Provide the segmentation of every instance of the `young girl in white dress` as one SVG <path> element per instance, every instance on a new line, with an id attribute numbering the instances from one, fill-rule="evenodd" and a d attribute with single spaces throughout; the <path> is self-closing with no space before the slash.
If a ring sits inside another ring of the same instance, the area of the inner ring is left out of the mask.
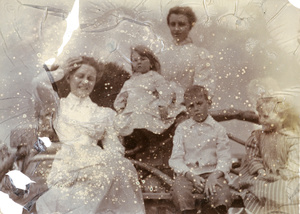
<path id="1" fill-rule="evenodd" d="M 53 213 L 93 214 L 98 213 L 135 214 L 145 213 L 142 195 L 139 185 L 136 170 L 129 160 L 123 157 L 124 149 L 118 138 L 118 134 L 113 127 L 113 123 L 116 113 L 111 109 L 98 106 L 92 102 L 89 96 L 93 89 L 97 81 L 101 78 L 103 71 L 100 67 L 98 62 L 92 58 L 83 56 L 68 61 L 62 68 L 50 73 L 52 81 L 57 81 L 61 79 L 65 76 L 70 86 L 70 94 L 65 98 L 58 98 L 51 85 L 46 73 L 42 73 L 33 81 L 36 86 L 38 99 L 46 104 L 53 105 L 57 101 L 57 110 L 54 122 L 54 128 L 63 147 L 57 152 L 52 168 L 47 180 L 49 190 L 39 198 L 36 205 L 38 213 L 44 214 Z M 98 140 L 102 140 L 103 148 L 96 145 Z M 56 98 L 52 102 L 49 98 Z"/>
<path id="2" fill-rule="evenodd" d="M 175 95 L 170 86 L 170 83 L 163 78 L 160 74 L 160 63 L 152 51 L 148 48 L 144 46 L 137 46 L 131 49 L 131 58 L 133 74 L 130 79 L 125 82 L 114 103 L 114 107 L 117 111 L 119 113 L 115 122 L 115 126 L 122 136 L 128 136 L 138 144 L 143 143 L 144 147 L 150 144 L 150 139 L 152 139 L 166 130 L 174 123 L 176 116 L 183 108 L 173 102 Z M 127 141 L 128 137 L 125 137 L 125 145 Z"/>
<path id="3" fill-rule="evenodd" d="M 131 57 L 133 74 L 130 79 L 125 82 L 123 87 L 117 97 L 114 103 L 114 107 L 119 113 L 117 117 L 116 123 L 121 135 L 126 136 L 132 133 L 134 129 L 145 129 L 156 134 L 160 134 L 170 127 L 173 123 L 176 116 L 172 102 L 174 95 L 170 86 L 169 82 L 164 79 L 160 74 L 160 64 L 158 60 L 151 50 L 144 46 L 139 46 L 132 48 Z"/>

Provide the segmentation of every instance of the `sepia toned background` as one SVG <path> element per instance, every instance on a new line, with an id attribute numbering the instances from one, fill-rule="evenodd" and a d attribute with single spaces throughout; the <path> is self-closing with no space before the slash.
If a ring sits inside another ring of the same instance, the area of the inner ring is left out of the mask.
<path id="1" fill-rule="evenodd" d="M 129 55 L 130 47 L 139 44 L 145 44 L 157 53 L 163 50 L 172 40 L 171 35 L 167 26 L 166 18 L 169 8 L 178 5 L 192 7 L 197 16 L 198 20 L 190 34 L 194 43 L 200 47 L 204 47 L 212 54 L 218 77 L 217 90 L 213 100 L 213 109 L 235 108 L 245 110 L 255 110 L 255 97 L 267 88 L 274 91 L 292 86 L 300 83 L 300 11 L 286 0 L 153 0 L 105 0 L 101 1 L 93 0 L 79 0 L 79 28 L 74 31 L 66 45 L 58 56 L 58 51 L 61 46 L 67 27 L 67 17 L 72 8 L 75 1 L 71 0 L 64 1 L 58 0 L 0 0 L 0 143 L 9 144 L 10 130 L 19 127 L 34 123 L 32 103 L 31 98 L 32 94 L 31 79 L 40 72 L 44 72 L 42 65 L 50 58 L 56 58 L 55 63 L 59 63 L 71 56 L 84 55 L 92 56 L 104 62 L 116 62 L 130 73 Z M 245 140 L 255 127 L 251 124 L 239 121 L 222 122 L 228 131 Z M 244 152 L 242 147 L 232 142 L 233 154 L 240 154 Z"/>

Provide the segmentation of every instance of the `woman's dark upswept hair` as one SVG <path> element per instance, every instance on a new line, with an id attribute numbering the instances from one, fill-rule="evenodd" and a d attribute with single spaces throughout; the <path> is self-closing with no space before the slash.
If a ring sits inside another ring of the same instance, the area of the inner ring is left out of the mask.
<path id="1" fill-rule="evenodd" d="M 139 45 L 132 48 L 131 49 L 131 57 L 133 52 L 137 52 L 140 56 L 145 57 L 147 57 L 149 59 L 151 66 L 151 70 L 156 71 L 159 73 L 160 73 L 160 64 L 158 59 L 152 51 L 153 50 L 151 50 L 145 46 L 141 45 Z"/>
<path id="2" fill-rule="evenodd" d="M 177 15 L 181 14 L 186 16 L 188 19 L 189 23 L 191 27 L 192 28 L 196 22 L 197 20 L 196 16 L 192 9 L 189 7 L 183 7 L 178 6 L 174 7 L 170 9 L 167 17 L 167 22 L 169 26 L 169 19 L 171 15 L 171 14 L 175 14 Z"/>
<path id="3" fill-rule="evenodd" d="M 104 72 L 104 68 L 103 64 L 99 62 L 92 57 L 83 56 L 79 56 L 77 62 L 71 65 L 70 69 L 66 74 L 66 78 L 67 78 L 74 74 L 76 70 L 78 70 L 83 64 L 88 65 L 93 67 L 96 71 L 97 76 L 96 77 L 96 81 L 99 82 Z M 73 57 L 72 59 L 74 59 Z M 69 58 L 68 60 L 70 60 Z"/>

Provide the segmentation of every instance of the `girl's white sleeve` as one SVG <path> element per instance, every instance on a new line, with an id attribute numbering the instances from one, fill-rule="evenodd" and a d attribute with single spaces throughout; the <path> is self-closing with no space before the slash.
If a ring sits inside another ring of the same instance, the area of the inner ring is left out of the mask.
<path id="1" fill-rule="evenodd" d="M 117 112 L 118 110 L 118 112 L 126 107 L 128 94 L 127 89 L 127 81 L 126 81 L 123 86 L 121 90 L 117 96 L 114 102 L 114 107 Z"/>
<path id="2" fill-rule="evenodd" d="M 61 69 L 60 69 L 50 72 L 43 71 L 31 81 L 34 89 L 33 92 L 33 97 L 36 104 L 36 111 L 40 112 L 43 111 L 43 114 L 48 114 L 53 112 L 57 110 L 59 99 L 57 93 L 53 90 L 52 83 L 56 82 L 64 77 L 64 71 Z"/>
<path id="3" fill-rule="evenodd" d="M 173 91 L 170 84 L 167 80 L 164 79 L 164 77 L 158 74 L 155 77 L 154 82 L 156 89 L 158 93 L 159 99 L 159 106 L 162 106 L 167 107 L 171 104 L 173 96 Z"/>
<path id="4" fill-rule="evenodd" d="M 114 129 L 114 125 L 113 125 L 116 114 L 113 110 L 109 109 L 108 113 L 107 111 L 107 116 L 106 121 L 108 122 L 104 125 L 106 126 L 105 131 L 104 137 L 102 141 L 104 150 L 114 155 L 121 155 L 123 156 L 125 152 L 125 149 L 121 143 L 119 139 L 118 132 Z"/>

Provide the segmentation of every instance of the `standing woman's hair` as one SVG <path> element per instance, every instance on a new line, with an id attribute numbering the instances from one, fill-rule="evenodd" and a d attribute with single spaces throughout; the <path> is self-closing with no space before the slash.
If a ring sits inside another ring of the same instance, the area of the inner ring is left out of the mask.
<path id="1" fill-rule="evenodd" d="M 177 15 L 181 14 L 186 16 L 188 19 L 190 26 L 191 26 L 190 29 L 193 27 L 197 20 L 196 16 L 192 9 L 189 7 L 183 7 L 178 6 L 174 7 L 170 9 L 167 17 L 167 22 L 169 26 L 169 19 L 171 15 L 171 14 L 175 14 Z"/>
<path id="2" fill-rule="evenodd" d="M 104 68 L 103 64 L 99 62 L 92 57 L 82 56 L 80 56 L 76 58 L 71 58 L 67 60 L 72 60 L 76 59 L 76 63 L 70 64 L 69 65 L 68 71 L 66 73 L 65 77 L 67 78 L 74 74 L 76 70 L 80 68 L 83 64 L 91 66 L 96 70 L 96 74 L 97 74 L 96 78 L 96 82 L 99 82 L 101 78 L 102 77 L 104 72 Z"/>
<path id="3" fill-rule="evenodd" d="M 160 72 L 160 64 L 158 59 L 150 49 L 145 46 L 141 45 L 139 45 L 137 46 L 132 48 L 131 51 L 131 56 L 133 52 L 137 52 L 141 57 L 147 57 L 149 59 L 151 66 L 150 70 L 157 71 L 159 74 Z"/>

